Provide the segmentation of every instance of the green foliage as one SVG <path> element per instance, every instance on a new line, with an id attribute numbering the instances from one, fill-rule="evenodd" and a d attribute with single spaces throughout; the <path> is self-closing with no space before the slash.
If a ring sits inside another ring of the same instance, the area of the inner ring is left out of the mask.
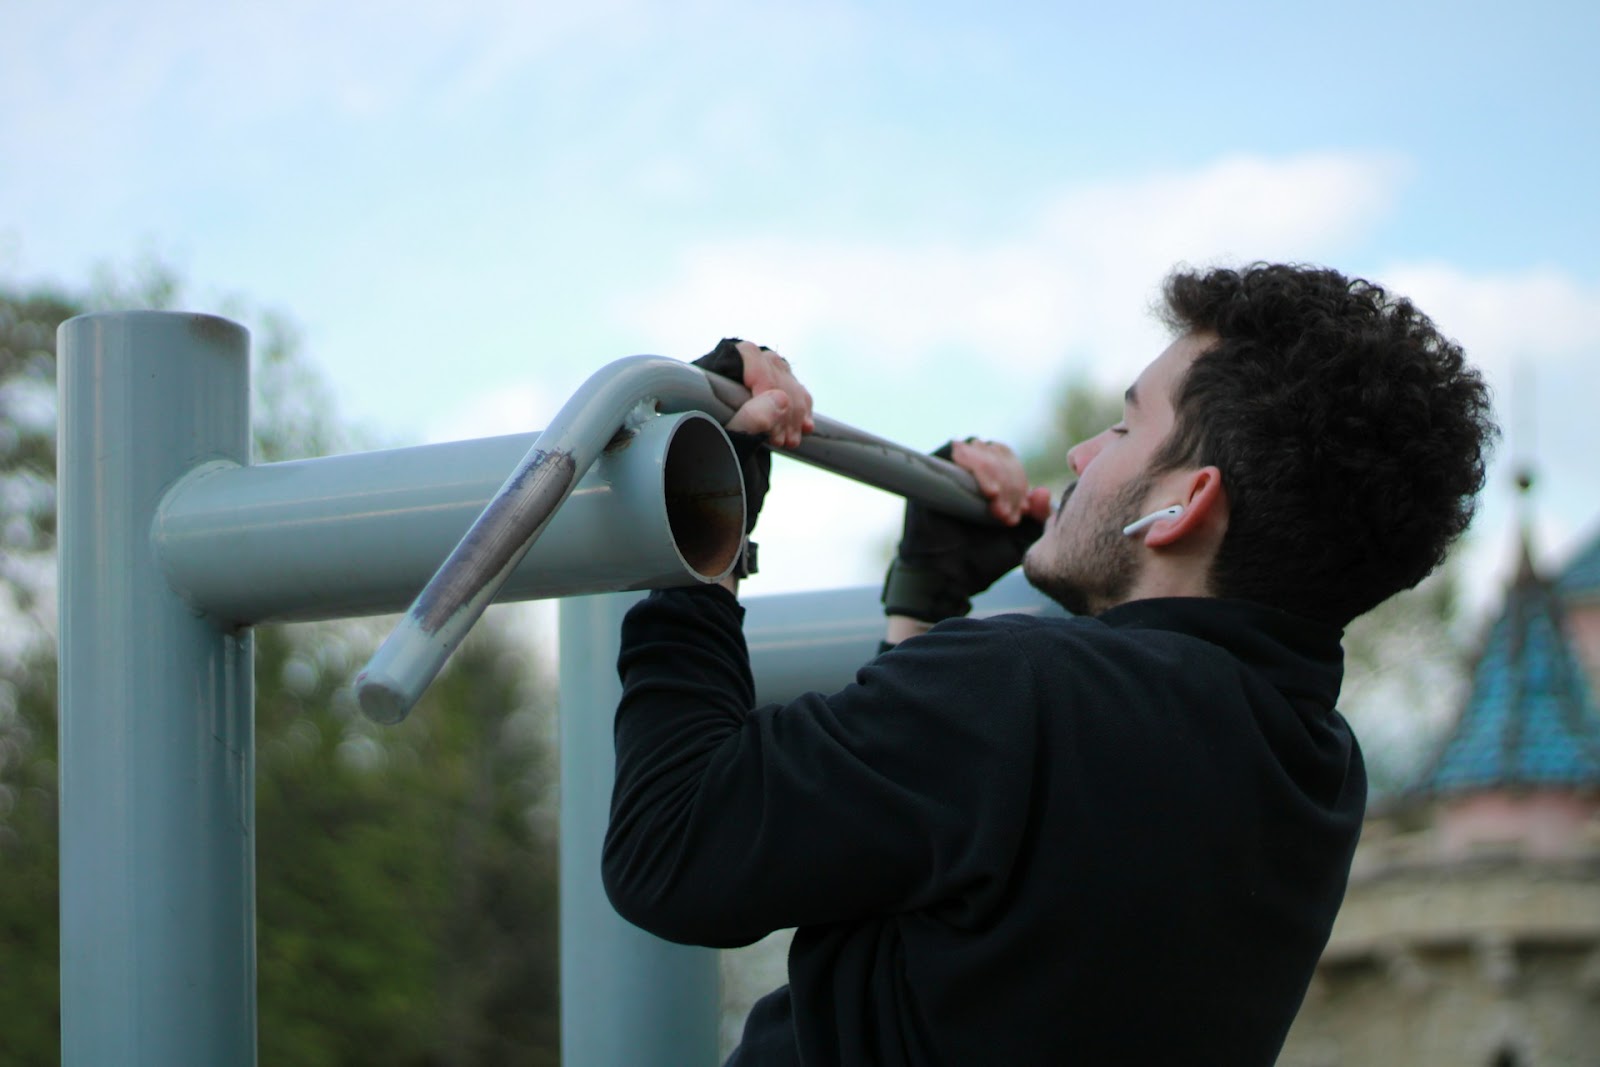
<path id="1" fill-rule="evenodd" d="M 1395 595 L 1352 623 L 1345 633 L 1346 672 L 1340 706 L 1360 736 L 1374 798 L 1392 795 L 1409 784 L 1440 740 L 1466 696 L 1469 673 L 1469 641 L 1460 612 L 1459 566 L 1453 554 L 1437 572 L 1414 588 Z"/>
<path id="2" fill-rule="evenodd" d="M 377 729 L 356 713 L 347 682 L 376 643 L 373 627 L 352 622 L 264 628 L 257 635 L 257 851 L 259 1039 L 263 1065 L 400 1065 L 557 1064 L 559 1056 L 554 832 L 548 812 L 552 766 L 548 686 L 486 618 L 403 727 Z M 58 1058 L 56 676 L 53 651 L 55 330 L 60 321 L 86 308 L 174 307 L 182 294 L 170 271 L 146 264 L 129 283 L 107 274 L 88 297 L 0 290 L 0 638 L 0 820 L 0 1066 L 53 1064 Z M 326 389 L 303 361 L 291 322 L 233 307 L 228 316 L 253 320 L 258 462 L 326 453 L 342 445 Z"/>
<path id="3" fill-rule="evenodd" d="M 524 664 L 497 634 L 474 634 L 403 726 L 375 727 L 358 714 L 347 685 L 372 643 L 349 640 L 350 627 L 321 626 L 263 630 L 258 639 L 258 940 L 262 1062 L 301 1065 L 555 1063 L 557 990 L 553 838 L 540 806 L 551 769 L 542 729 L 550 711 L 537 692 L 524 691 Z"/>
<path id="4" fill-rule="evenodd" d="M 59 1047 L 57 878 L 56 681 L 48 621 L 52 609 L 55 534 L 54 345 L 56 324 L 76 311 L 69 299 L 43 290 L 0 299 L 0 899 L 0 1064 L 55 1063 Z"/>
<path id="5" fill-rule="evenodd" d="M 1067 462 L 1067 453 L 1073 446 L 1098 434 L 1121 419 L 1123 402 L 1120 394 L 1098 389 L 1080 378 L 1073 378 L 1059 389 L 1053 414 L 1042 441 L 1036 446 L 1022 451 L 1024 466 L 1031 484 L 1054 486 L 1072 481 L 1075 477 Z"/>
<path id="6" fill-rule="evenodd" d="M 0 677 L 0 1065 L 55 1064 L 59 1049 L 58 962 L 59 953 L 56 773 L 55 680 L 54 670 L 33 670 L 15 675 L 15 682 Z"/>
<path id="7" fill-rule="evenodd" d="M 0 626 L 10 631 L 0 650 L 0 662 L 13 668 L 19 659 L 45 651 L 48 644 L 42 615 L 52 610 L 55 532 L 55 330 L 58 323 L 76 311 L 69 300 L 47 290 L 0 298 Z"/>
<path id="8" fill-rule="evenodd" d="M 338 453 L 350 449 L 349 436 L 338 426 L 333 398 L 325 382 L 300 358 L 300 338 L 297 326 L 285 316 L 271 311 L 257 315 L 252 338 L 252 404 L 254 411 L 271 413 L 269 418 L 258 418 L 253 437 L 254 462 L 263 463 Z"/>

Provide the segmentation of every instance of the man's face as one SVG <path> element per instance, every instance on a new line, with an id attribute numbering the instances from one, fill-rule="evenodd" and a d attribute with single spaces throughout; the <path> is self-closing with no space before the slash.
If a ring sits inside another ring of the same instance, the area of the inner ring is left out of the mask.
<path id="1" fill-rule="evenodd" d="M 1138 581 L 1143 558 L 1140 539 L 1123 535 L 1122 528 L 1150 511 L 1182 501 L 1159 499 L 1162 490 L 1149 471 L 1150 462 L 1173 428 L 1175 417 L 1172 398 L 1193 360 L 1216 340 L 1208 335 L 1184 335 L 1167 348 L 1141 374 L 1125 395 L 1124 417 L 1118 423 L 1068 451 L 1068 462 L 1079 477 L 1067 490 L 1041 538 L 1027 551 L 1023 566 L 1029 582 L 1076 614 L 1095 614 L 1126 600 Z"/>

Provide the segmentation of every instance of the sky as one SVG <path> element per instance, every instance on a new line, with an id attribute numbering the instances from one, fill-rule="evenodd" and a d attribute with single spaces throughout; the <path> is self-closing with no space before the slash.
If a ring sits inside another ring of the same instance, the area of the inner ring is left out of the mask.
<path id="1" fill-rule="evenodd" d="M 1467 349 L 1493 383 L 1506 434 L 1467 557 L 1468 583 L 1481 600 L 1510 566 L 1512 460 L 1536 466 L 1539 548 L 1554 562 L 1600 530 L 1600 431 L 1592 414 L 1600 383 L 1600 7 L 1592 2 L 1295 4 L 820 2 L 453 0 L 448 4 L 84 0 L 71 4 L 0 1 L 0 284 L 85 287 L 96 273 L 160 261 L 182 277 L 192 311 L 247 303 L 246 325 L 269 310 L 291 317 L 345 420 L 380 441 L 403 444 L 539 429 L 591 373 L 624 354 L 699 355 L 728 334 L 757 339 L 789 356 L 825 415 L 923 450 L 971 433 L 1027 447 L 1041 438 L 1052 400 L 1069 380 L 1121 391 L 1167 341 L 1148 309 L 1170 268 L 1280 259 L 1325 264 L 1406 293 Z M 899 522 L 894 498 L 782 461 L 759 531 L 763 569 L 750 594 L 876 582 Z"/>

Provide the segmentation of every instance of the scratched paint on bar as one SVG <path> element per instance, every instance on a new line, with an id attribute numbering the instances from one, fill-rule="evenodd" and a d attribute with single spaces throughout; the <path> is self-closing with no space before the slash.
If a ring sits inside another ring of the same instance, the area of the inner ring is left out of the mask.
<path id="1" fill-rule="evenodd" d="M 536 530 L 549 519 L 575 481 L 576 463 L 570 451 L 538 451 L 486 508 L 419 599 L 411 614 L 426 633 L 435 634 L 530 542 Z"/>

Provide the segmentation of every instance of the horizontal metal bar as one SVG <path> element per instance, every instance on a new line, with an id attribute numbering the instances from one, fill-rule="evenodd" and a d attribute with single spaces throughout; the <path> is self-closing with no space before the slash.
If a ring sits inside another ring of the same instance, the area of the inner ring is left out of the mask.
<path id="1" fill-rule="evenodd" d="M 214 465 L 193 473 L 168 492 L 156 516 L 152 537 L 169 583 L 197 612 L 227 626 L 403 612 L 483 510 L 506 475 L 538 438 L 532 433 L 253 466 Z M 522 600 L 697 583 L 725 572 L 737 554 L 743 528 L 739 476 L 720 428 L 706 415 L 685 414 L 651 420 L 602 455 L 502 590 L 502 600 Z"/>
<path id="2" fill-rule="evenodd" d="M 815 415 L 815 431 L 806 435 L 798 447 L 782 453 L 820 468 L 927 505 L 945 513 L 976 522 L 996 522 L 972 474 L 957 465 L 876 436 L 821 415 Z M 718 406 L 702 408 L 723 423 L 752 395 L 743 385 L 709 372 L 704 372 Z M 664 401 L 663 410 L 673 409 Z"/>
<path id="3" fill-rule="evenodd" d="M 744 629 L 759 703 L 785 703 L 808 691 L 836 691 L 853 681 L 857 670 L 874 656 L 886 630 L 879 586 L 862 587 L 752 597 L 744 601 L 746 611 Z M 1064 617 L 1065 610 L 1030 585 L 1020 570 L 1015 570 L 973 600 L 972 618 L 1009 614 Z"/>

